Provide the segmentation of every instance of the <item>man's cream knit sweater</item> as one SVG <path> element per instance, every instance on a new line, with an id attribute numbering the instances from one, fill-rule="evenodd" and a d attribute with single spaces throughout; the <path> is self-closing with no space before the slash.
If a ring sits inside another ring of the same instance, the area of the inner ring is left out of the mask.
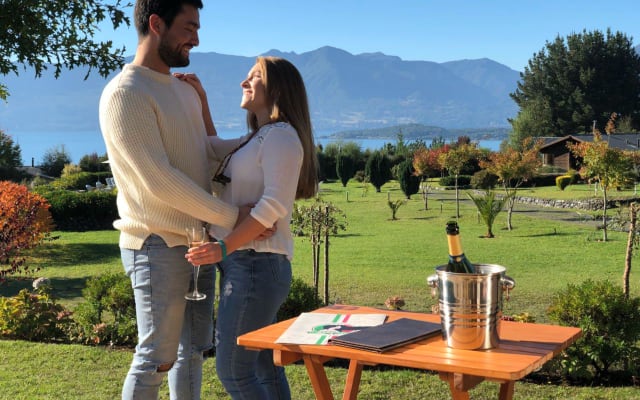
<path id="1" fill-rule="evenodd" d="M 120 219 L 113 223 L 120 232 L 120 248 L 140 249 L 145 239 L 153 233 L 162 237 L 169 247 L 186 244 L 185 229 L 202 221 L 230 228 L 234 226 L 238 213 L 237 207 L 229 205 L 213 197 L 211 193 L 211 172 L 210 161 L 216 158 L 211 145 L 207 138 L 201 114 L 200 100 L 192 87 L 170 75 L 159 73 L 144 67 L 129 64 L 108 83 L 101 96 L 99 110 L 100 124 L 112 170 L 118 190 L 117 202 Z"/>

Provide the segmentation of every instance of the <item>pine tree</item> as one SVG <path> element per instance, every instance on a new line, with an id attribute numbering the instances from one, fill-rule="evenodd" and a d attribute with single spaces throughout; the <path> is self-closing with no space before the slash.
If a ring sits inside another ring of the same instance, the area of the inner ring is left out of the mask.
<path id="1" fill-rule="evenodd" d="M 376 192 L 380 192 L 381 186 L 382 186 L 391 179 L 391 166 L 388 157 L 383 153 L 379 151 L 374 151 L 367 161 L 365 169 L 365 174 L 368 178 L 371 184 L 376 188 Z"/>
<path id="2" fill-rule="evenodd" d="M 336 158 L 336 172 L 338 177 L 342 183 L 343 187 L 346 187 L 348 181 L 354 176 L 355 172 L 355 163 L 351 156 L 339 152 Z"/>
<path id="3" fill-rule="evenodd" d="M 419 192 L 420 186 L 420 178 L 415 175 L 415 169 L 414 171 L 412 160 L 406 160 L 399 165 L 398 171 L 398 175 L 400 186 L 407 199 L 410 199 L 410 196 Z"/>
<path id="4" fill-rule="evenodd" d="M 552 42 L 547 42 L 544 49 L 533 56 L 522 74 L 516 91 L 510 95 L 520 108 L 518 116 L 512 121 L 514 135 L 521 137 L 532 136 L 562 136 L 573 134 L 591 132 L 594 119 L 597 126 L 604 127 L 613 111 L 631 118 L 635 128 L 640 127 L 640 57 L 633 47 L 631 38 L 619 32 L 613 33 L 608 29 L 606 35 L 599 31 L 585 32 L 568 35 L 565 40 L 559 36 Z"/>

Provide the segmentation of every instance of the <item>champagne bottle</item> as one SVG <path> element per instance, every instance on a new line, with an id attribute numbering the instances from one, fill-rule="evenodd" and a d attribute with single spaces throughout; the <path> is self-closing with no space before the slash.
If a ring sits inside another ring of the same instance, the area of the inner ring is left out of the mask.
<path id="1" fill-rule="evenodd" d="M 449 259 L 446 270 L 447 272 L 460 273 L 476 273 L 475 268 L 471 262 L 466 257 L 462 249 L 459 232 L 459 228 L 457 222 L 453 221 L 449 221 L 446 226 L 446 232 L 448 241 L 449 253 Z"/>

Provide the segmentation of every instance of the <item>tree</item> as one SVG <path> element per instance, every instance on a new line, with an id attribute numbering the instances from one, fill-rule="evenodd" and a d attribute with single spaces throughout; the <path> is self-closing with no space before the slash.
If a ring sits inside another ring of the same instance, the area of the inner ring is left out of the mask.
<path id="1" fill-rule="evenodd" d="M 410 199 L 410 196 L 419 192 L 420 188 L 420 178 L 416 174 L 412 164 L 412 160 L 405 160 L 399 165 L 398 172 L 398 176 L 401 189 L 405 195 L 407 199 Z"/>
<path id="2" fill-rule="evenodd" d="M 30 191 L 24 186 L 3 180 L 0 184 L 0 234 L 0 266 L 4 266 L 0 271 L 0 283 L 6 280 L 7 275 L 29 271 L 24 254 L 26 250 L 33 248 L 49 237 L 49 233 L 52 228 L 52 221 L 49 211 L 49 204 L 42 196 L 28 192 Z"/>
<path id="3" fill-rule="evenodd" d="M 627 231 L 627 242 L 625 254 L 625 260 L 622 281 L 623 294 L 627 300 L 629 299 L 630 293 L 630 275 L 632 267 L 632 261 L 634 254 L 634 250 L 640 249 L 640 228 L 637 220 L 640 204 L 633 202 L 627 207 L 621 206 L 617 212 L 617 216 L 613 218 L 612 225 L 620 231 Z"/>
<path id="4" fill-rule="evenodd" d="M 494 238 L 492 227 L 495 220 L 500 211 L 502 210 L 507 200 L 507 197 L 497 198 L 495 192 L 490 190 L 483 195 L 479 195 L 475 196 L 467 192 L 467 196 L 472 200 L 476 207 L 487 228 L 486 238 Z"/>
<path id="5" fill-rule="evenodd" d="M 488 160 L 484 161 L 480 161 L 480 166 L 489 172 L 497 176 L 504 189 L 507 200 L 507 229 L 512 231 L 512 224 L 511 222 L 513 210 L 516 200 L 516 193 L 518 188 L 535 174 L 536 169 L 541 165 L 541 161 L 539 157 L 539 149 L 543 141 L 534 142 L 531 138 L 527 138 L 523 143 L 522 150 L 507 146 L 499 152 L 491 154 Z"/>
<path id="6" fill-rule="evenodd" d="M 116 0 L 107 2 L 94 0 L 76 1 L 57 0 L 41 1 L 7 0 L 0 3 L 0 75 L 6 75 L 12 72 L 18 75 L 20 65 L 33 67 L 36 77 L 40 77 L 51 65 L 54 69 L 54 74 L 57 79 L 63 68 L 68 69 L 85 66 L 89 68 L 85 79 L 95 67 L 101 76 L 106 77 L 111 72 L 122 66 L 125 48 L 115 49 L 113 41 L 96 42 L 92 38 L 96 31 L 103 27 L 101 23 L 108 18 L 115 30 L 124 22 L 128 27 L 129 19 L 121 8 L 126 7 L 121 0 Z M 0 83 L 0 99 L 7 100 L 8 88 Z"/>
<path id="7" fill-rule="evenodd" d="M 629 284 L 631 268 L 631 263 L 634 247 L 638 247 L 638 236 L 636 231 L 637 227 L 637 221 L 638 205 L 635 203 L 631 203 L 629 207 L 629 215 L 628 238 L 626 251 L 625 264 L 623 275 L 623 294 L 628 300 L 630 289 Z"/>
<path id="8" fill-rule="evenodd" d="M 538 52 L 529 62 L 521 76 L 516 91 L 510 95 L 520 108 L 518 117 L 511 121 L 515 135 L 562 136 L 584 132 L 590 132 L 595 119 L 597 126 L 604 126 L 610 115 L 614 111 L 631 118 L 635 127 L 640 126 L 640 57 L 632 46 L 632 39 L 619 32 L 613 33 L 608 29 L 606 35 L 599 31 L 570 34 L 564 39 L 559 36 L 552 42 L 547 42 L 544 49 Z M 522 132 L 525 125 L 528 132 Z"/>
<path id="9" fill-rule="evenodd" d="M 346 216 L 342 210 L 336 207 L 331 203 L 316 198 L 315 202 L 308 206 L 300 206 L 296 204 L 293 211 L 292 222 L 295 231 L 305 234 L 309 237 L 312 247 L 313 269 L 313 276 L 315 292 L 318 293 L 321 246 L 324 242 L 324 303 L 326 306 L 329 302 L 329 235 L 337 235 L 339 230 L 346 230 Z"/>
<path id="10" fill-rule="evenodd" d="M 440 154 L 438 160 L 442 168 L 447 169 L 451 175 L 453 175 L 455 179 L 456 216 L 456 218 L 460 218 L 459 207 L 459 195 L 458 178 L 462 170 L 470 160 L 476 158 L 480 153 L 475 144 L 464 143 L 464 144 L 459 145 L 452 148 L 447 152 Z"/>
<path id="11" fill-rule="evenodd" d="M 108 156 L 105 154 L 102 156 L 98 156 L 95 152 L 84 156 L 80 159 L 79 166 L 83 171 L 88 172 L 101 172 L 110 170 L 108 163 L 104 162 L 108 160 Z"/>
<path id="12" fill-rule="evenodd" d="M 358 143 L 351 141 L 344 142 L 340 141 L 336 142 L 328 143 L 322 150 L 320 154 L 324 156 L 321 160 L 321 171 L 326 179 L 340 178 L 337 175 L 337 159 L 339 154 L 350 156 L 353 161 L 355 171 L 356 170 L 363 170 L 365 166 L 364 156 L 361 147 Z"/>
<path id="13" fill-rule="evenodd" d="M 354 176 L 355 172 L 355 162 L 350 156 L 341 152 L 337 154 L 336 163 L 336 172 L 338 177 L 342 183 L 345 188 L 349 180 Z"/>
<path id="14" fill-rule="evenodd" d="M 540 132 L 549 132 L 552 130 L 549 124 L 552 119 L 552 115 L 550 111 L 549 106 L 543 98 L 539 102 L 532 101 L 526 108 L 522 108 L 514 119 L 509 121 L 512 126 L 512 131 L 509 135 L 507 143 L 511 148 L 518 150 L 523 150 L 523 144 L 525 139 L 540 136 Z"/>
<path id="15" fill-rule="evenodd" d="M 402 205 L 405 204 L 405 201 L 399 199 L 394 201 L 388 199 L 387 203 L 392 212 L 392 220 L 397 220 L 396 216 L 397 212 Z"/>
<path id="16" fill-rule="evenodd" d="M 380 192 L 381 186 L 383 185 L 391 179 L 391 168 L 390 161 L 386 155 L 380 151 L 374 151 L 366 162 L 365 173 L 372 185 L 376 188 L 376 192 Z"/>
<path id="17" fill-rule="evenodd" d="M 596 180 L 601 186 L 603 197 L 603 208 L 602 221 L 603 241 L 607 242 L 607 216 L 608 190 L 613 187 L 618 186 L 622 186 L 631 182 L 630 173 L 632 169 L 632 165 L 631 158 L 621 151 L 613 148 L 609 148 L 607 141 L 602 140 L 601 134 L 595 130 L 593 142 L 582 142 L 574 144 L 568 144 L 570 151 L 575 155 L 583 159 L 579 173 L 584 178 L 590 178 Z"/>
<path id="18" fill-rule="evenodd" d="M 44 155 L 40 166 L 43 172 L 47 175 L 53 177 L 60 177 L 65 165 L 71 163 L 71 159 L 69 155 L 65 149 L 64 145 L 61 145 L 47 150 Z"/>
<path id="19" fill-rule="evenodd" d="M 429 148 L 422 148 L 415 151 L 413 157 L 413 166 L 416 173 L 424 179 L 437 176 L 442 174 L 443 169 L 439 162 L 439 158 L 440 154 L 448 152 L 450 150 L 450 146 L 446 144 L 445 145 Z"/>
<path id="20" fill-rule="evenodd" d="M 17 169 L 22 165 L 21 158 L 21 153 L 20 146 L 14 143 L 11 137 L 0 130 L 0 180 L 18 180 L 22 177 L 22 173 Z"/>

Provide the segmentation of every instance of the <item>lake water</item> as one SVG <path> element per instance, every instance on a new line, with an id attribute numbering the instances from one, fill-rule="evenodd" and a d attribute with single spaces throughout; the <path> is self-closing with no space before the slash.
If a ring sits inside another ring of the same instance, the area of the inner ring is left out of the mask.
<path id="1" fill-rule="evenodd" d="M 20 145 L 23 163 L 25 165 L 32 165 L 32 160 L 35 165 L 40 164 L 45 153 L 61 145 L 69 155 L 74 163 L 78 163 L 81 158 L 87 154 L 96 153 L 101 156 L 107 152 L 100 131 L 94 131 L 36 132 L 4 132 L 13 138 L 14 142 Z M 361 145 L 362 149 L 376 150 L 381 148 L 387 143 L 395 143 L 396 139 L 359 139 L 355 140 L 342 140 L 355 142 Z M 479 146 L 495 151 L 499 150 L 500 140 L 479 140 Z M 337 141 L 336 139 L 321 137 L 316 139 L 316 143 L 324 145 Z M 241 132 L 219 132 L 220 136 L 224 138 L 231 138 L 239 136 Z M 327 136 L 323 132 L 322 136 Z"/>

